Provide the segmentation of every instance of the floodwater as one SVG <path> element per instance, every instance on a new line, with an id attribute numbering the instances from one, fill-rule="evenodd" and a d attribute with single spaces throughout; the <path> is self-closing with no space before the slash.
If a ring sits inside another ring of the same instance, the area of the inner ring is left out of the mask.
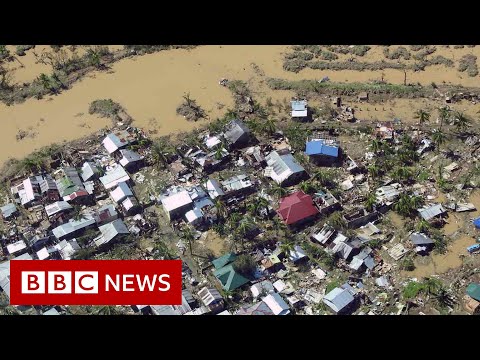
<path id="1" fill-rule="evenodd" d="M 254 45 L 231 46 L 209 45 L 189 50 L 181 49 L 170 50 L 119 61 L 107 72 L 95 72 L 73 85 L 71 89 L 59 95 L 40 100 L 30 99 L 24 103 L 11 106 L 0 104 L 0 118 L 4 122 L 0 156 L 0 164 L 10 157 L 22 157 L 43 146 L 81 137 L 109 125 L 109 121 L 88 115 L 88 105 L 95 99 L 110 98 L 120 103 L 135 120 L 134 124 L 156 135 L 177 134 L 182 131 L 188 131 L 206 122 L 189 122 L 175 113 L 176 107 L 181 103 L 183 94 L 188 93 L 206 111 L 210 118 L 220 117 L 228 108 L 233 107 L 233 99 L 228 89 L 219 85 L 218 81 L 222 78 L 243 80 L 247 82 L 257 97 L 271 97 L 273 101 L 288 99 L 293 94 L 288 91 L 270 91 L 263 81 L 268 77 L 277 77 L 293 80 L 306 79 L 318 79 L 327 75 L 334 81 L 363 81 L 378 77 L 378 72 L 325 71 L 306 69 L 297 74 L 282 70 L 283 54 L 289 51 L 289 47 L 282 45 L 262 46 Z M 386 120 L 396 116 L 406 119 L 411 118 L 417 107 L 428 105 L 427 101 L 414 107 L 414 101 L 399 99 L 380 107 L 361 106 L 357 113 L 359 118 Z M 409 81 L 419 81 L 425 84 L 450 80 L 474 86 L 470 79 L 461 79 L 456 69 L 433 67 L 424 72 L 413 74 Z M 16 67 L 14 75 L 17 82 L 30 81 L 43 72 L 49 72 L 45 65 L 35 63 L 33 53 L 30 49 L 25 56 L 19 58 L 24 67 L 14 61 L 10 65 Z M 385 71 L 387 81 L 403 83 L 403 71 Z M 383 56 L 381 47 L 372 49 L 362 61 L 370 61 Z M 18 131 L 26 131 L 30 136 L 20 141 L 15 140 Z M 476 48 L 455 50 L 460 54 L 480 51 Z M 452 49 L 439 48 L 434 55 L 453 52 Z M 41 52 L 43 46 L 37 46 L 34 51 Z M 113 46 L 112 50 L 119 50 L 121 46 Z"/>
<path id="2" fill-rule="evenodd" d="M 424 257 L 416 256 L 414 262 L 416 267 L 415 270 L 410 272 L 402 271 L 402 274 L 407 277 L 415 277 L 420 279 L 426 277 L 437 274 L 441 274 L 451 269 L 457 268 L 462 265 L 462 255 L 468 256 L 466 248 L 476 242 L 472 237 L 467 236 L 463 236 L 451 243 L 448 248 L 448 252 L 445 254 L 432 254 Z"/>

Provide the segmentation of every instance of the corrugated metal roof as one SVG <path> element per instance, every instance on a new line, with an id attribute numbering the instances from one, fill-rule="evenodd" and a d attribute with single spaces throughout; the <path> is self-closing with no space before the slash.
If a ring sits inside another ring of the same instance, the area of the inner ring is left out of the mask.
<path id="1" fill-rule="evenodd" d="M 179 192 L 164 198 L 161 200 L 162 204 L 166 211 L 170 212 L 171 211 L 176 209 L 187 205 L 192 203 L 192 200 L 189 194 L 186 190 L 183 190 Z"/>
<path id="2" fill-rule="evenodd" d="M 244 134 L 249 134 L 250 130 L 248 128 L 241 120 L 235 119 L 234 119 L 227 125 L 226 129 L 227 129 L 224 134 L 225 138 L 229 140 L 233 144 L 237 142 Z"/>
<path id="3" fill-rule="evenodd" d="M 49 217 L 55 214 L 65 210 L 72 209 L 72 207 L 68 202 L 64 201 L 58 201 L 56 202 L 45 206 L 45 210 L 47 214 Z"/>
<path id="4" fill-rule="evenodd" d="M 275 315 L 286 315 L 290 313 L 289 307 L 288 305 L 278 293 L 271 293 L 262 299 L 272 311 Z"/>
<path id="5" fill-rule="evenodd" d="M 42 193 L 43 193 L 49 190 L 58 190 L 57 186 L 54 180 L 51 175 L 47 174 L 41 182 L 40 180 L 40 188 Z"/>
<path id="6" fill-rule="evenodd" d="M 110 191 L 110 195 L 114 201 L 118 203 L 122 201 L 127 197 L 129 196 L 133 196 L 133 193 L 130 188 L 126 182 L 120 182 L 115 189 L 111 193 Z"/>
<path id="7" fill-rule="evenodd" d="M 347 289 L 338 288 L 338 287 L 331 291 L 323 297 L 323 302 L 333 310 L 337 313 L 341 311 L 355 300 L 353 296 Z"/>
<path id="8" fill-rule="evenodd" d="M 1 207 L 0 209 L 4 218 L 8 218 L 11 216 L 16 212 L 17 212 L 17 209 L 14 203 L 10 203 Z"/>
<path id="9" fill-rule="evenodd" d="M 101 226 L 100 225 L 99 229 L 102 235 L 102 236 L 95 241 L 96 245 L 99 246 L 107 243 L 114 239 L 118 235 L 125 234 L 129 234 L 129 231 L 124 223 L 121 219 L 117 219 L 112 222 Z"/>
<path id="10" fill-rule="evenodd" d="M 237 191 L 243 189 L 253 186 L 252 182 L 250 180 L 247 175 L 241 174 L 243 175 L 240 175 L 234 176 L 226 180 L 221 183 L 226 193 L 233 191 Z"/>
<path id="11" fill-rule="evenodd" d="M 273 151 L 265 157 L 268 166 L 272 168 L 273 172 L 270 176 L 275 181 L 280 183 L 287 179 L 290 175 L 301 172 L 306 171 L 295 159 L 290 153 L 279 155 L 277 151 Z"/>
<path id="12" fill-rule="evenodd" d="M 413 233 L 410 235 L 410 239 L 412 243 L 418 246 L 419 245 L 435 244 L 434 243 L 434 241 L 425 234 L 421 233 Z"/>
<path id="13" fill-rule="evenodd" d="M 120 164 L 123 166 L 127 165 L 131 163 L 139 161 L 143 159 L 139 154 L 133 151 L 126 149 L 124 149 L 120 150 L 120 152 L 123 157 L 120 161 Z"/>
<path id="14" fill-rule="evenodd" d="M 88 161 L 84 163 L 82 167 L 80 176 L 82 177 L 83 181 L 87 181 L 93 177 L 94 175 L 99 173 L 99 170 L 96 165 Z"/>
<path id="15" fill-rule="evenodd" d="M 102 143 L 106 149 L 110 154 L 123 147 L 127 146 L 131 141 L 131 136 L 127 131 L 123 130 L 115 133 L 111 133 L 107 135 L 105 139 L 102 142 Z"/>
<path id="16" fill-rule="evenodd" d="M 418 210 L 422 218 L 427 221 L 436 217 L 446 212 L 446 211 L 441 204 L 437 204 L 421 209 Z"/>
<path id="17" fill-rule="evenodd" d="M 113 170 L 108 171 L 105 175 L 100 178 L 100 180 L 106 189 L 108 189 L 112 188 L 121 182 L 125 182 L 130 180 L 129 176 L 125 170 L 121 165 L 117 165 Z"/>
<path id="18" fill-rule="evenodd" d="M 85 215 L 85 217 L 79 220 L 75 220 L 71 219 L 68 223 L 63 224 L 53 229 L 52 231 L 55 237 L 59 239 L 63 237 L 76 231 L 91 225 L 95 224 L 95 219 L 90 215 Z"/>
<path id="19" fill-rule="evenodd" d="M 307 101 L 305 100 L 294 100 L 292 101 L 291 102 L 291 106 L 293 111 L 301 111 L 306 109 L 307 105 Z"/>
<path id="20" fill-rule="evenodd" d="M 210 179 L 205 183 L 205 187 L 209 196 L 213 199 L 217 198 L 216 197 L 225 195 L 225 194 L 221 187 L 219 182 L 214 179 Z"/>
<path id="21" fill-rule="evenodd" d="M 339 153 L 339 148 L 335 146 L 325 144 L 323 140 L 313 140 L 306 143 L 306 154 L 309 155 L 324 155 L 334 157 L 338 157 Z"/>

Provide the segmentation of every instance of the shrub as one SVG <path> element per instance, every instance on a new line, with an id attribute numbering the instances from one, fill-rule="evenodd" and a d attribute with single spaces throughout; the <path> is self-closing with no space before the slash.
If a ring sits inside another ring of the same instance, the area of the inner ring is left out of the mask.
<path id="1" fill-rule="evenodd" d="M 26 51 L 35 47 L 35 45 L 17 45 L 16 48 L 16 54 L 19 56 L 24 56 Z"/>
<path id="2" fill-rule="evenodd" d="M 96 100 L 91 103 L 89 107 L 89 114 L 98 114 L 100 117 L 115 118 L 118 113 L 123 108 L 119 104 L 115 102 L 111 99 L 103 99 L 99 100 Z"/>
<path id="3" fill-rule="evenodd" d="M 424 288 L 423 284 L 415 281 L 410 281 L 404 289 L 403 292 L 403 297 L 406 299 L 412 299 L 416 297 L 423 289 Z"/>
<path id="4" fill-rule="evenodd" d="M 312 53 L 299 51 L 296 51 L 292 53 L 286 55 L 285 58 L 289 60 L 296 59 L 298 59 L 306 61 L 312 60 L 314 56 Z"/>
<path id="5" fill-rule="evenodd" d="M 251 277 L 254 273 L 257 266 L 257 265 L 255 261 L 250 255 L 246 254 L 241 254 L 243 255 L 240 255 L 234 260 L 233 265 L 234 269 L 238 272 L 246 277 Z"/>
<path id="6" fill-rule="evenodd" d="M 406 60 L 409 60 L 411 56 L 410 55 L 410 54 L 406 48 L 402 46 L 401 46 L 399 47 L 392 51 L 391 52 L 389 48 L 384 48 L 384 56 L 388 59 L 392 60 L 396 60 L 402 58 Z"/>
<path id="7" fill-rule="evenodd" d="M 469 76 L 473 77 L 478 75 L 478 69 L 477 64 L 476 62 L 477 58 L 475 55 L 471 54 L 467 54 L 462 57 L 459 62 L 458 71 L 462 72 L 466 71 Z"/>
<path id="8" fill-rule="evenodd" d="M 412 258 L 410 257 L 406 257 L 400 261 L 399 266 L 400 270 L 411 271 L 413 271 L 415 268 L 414 262 Z"/>

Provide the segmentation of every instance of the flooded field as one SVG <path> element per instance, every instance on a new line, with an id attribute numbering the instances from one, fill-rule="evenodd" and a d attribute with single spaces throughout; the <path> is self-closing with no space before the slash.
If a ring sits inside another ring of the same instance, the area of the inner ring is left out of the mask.
<path id="1" fill-rule="evenodd" d="M 270 96 L 274 101 L 288 99 L 293 94 L 287 91 L 271 91 L 264 83 L 264 78 L 273 77 L 292 79 L 315 79 L 328 75 L 332 81 L 366 81 L 379 76 L 378 72 L 326 71 L 306 69 L 297 74 L 282 70 L 283 55 L 290 50 L 288 46 L 228 46 L 210 45 L 188 50 L 180 49 L 165 51 L 123 60 L 114 64 L 109 72 L 94 72 L 60 95 L 39 100 L 31 99 L 22 104 L 7 106 L 0 103 L 0 118 L 3 122 L 0 164 L 10 157 L 22 157 L 43 146 L 80 137 L 109 125 L 108 121 L 87 114 L 89 103 L 96 99 L 109 98 L 122 104 L 135 120 L 135 125 L 157 134 L 162 135 L 191 130 L 203 122 L 192 123 L 176 115 L 175 110 L 182 100 L 182 96 L 187 92 L 206 111 L 210 118 L 221 116 L 233 103 L 230 91 L 217 83 L 222 78 L 246 80 L 256 96 L 264 99 Z M 378 106 L 361 105 L 357 110 L 359 119 L 389 120 L 396 116 L 408 121 L 417 109 L 432 106 L 427 100 L 405 100 L 401 99 Z M 411 75 L 410 81 L 418 81 L 424 84 L 446 81 L 458 82 L 468 85 L 476 85 L 473 80 L 461 77 L 456 69 L 437 68 L 432 67 L 421 73 Z M 31 49 L 25 56 L 19 58 L 24 67 L 14 60 L 9 66 L 15 67 L 14 76 L 17 82 L 30 81 L 49 68 L 35 62 Z M 385 80 L 396 83 L 403 83 L 403 71 L 385 71 Z M 454 50 L 439 48 L 436 54 L 452 52 L 457 57 L 464 53 L 479 52 L 478 47 Z M 382 54 L 381 49 L 373 49 L 361 60 L 370 61 Z M 480 105 L 460 104 L 473 116 L 480 109 Z M 27 131 L 30 136 L 20 141 L 15 140 L 18 131 Z M 40 52 L 43 46 L 36 46 L 35 51 Z M 113 46 L 111 50 L 118 50 L 122 46 Z"/>
<path id="2" fill-rule="evenodd" d="M 448 252 L 445 254 L 433 254 L 423 257 L 417 256 L 414 261 L 416 267 L 414 271 L 409 272 L 403 271 L 404 276 L 409 277 L 414 277 L 421 279 L 436 274 L 441 274 L 451 269 L 457 268 L 462 265 L 462 257 L 467 255 L 466 247 L 473 244 L 476 240 L 471 237 L 465 235 L 454 241 L 452 243 L 448 248 Z"/>

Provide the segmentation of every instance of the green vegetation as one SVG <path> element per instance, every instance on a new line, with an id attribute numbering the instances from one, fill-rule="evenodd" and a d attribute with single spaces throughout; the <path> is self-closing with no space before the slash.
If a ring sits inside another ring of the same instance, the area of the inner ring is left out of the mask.
<path id="1" fill-rule="evenodd" d="M 184 117 L 190 121 L 197 121 L 204 118 L 207 118 L 207 115 L 203 109 L 197 104 L 195 100 L 191 98 L 189 93 L 183 94 L 183 102 L 177 107 L 176 112 L 179 115 Z"/>
<path id="2" fill-rule="evenodd" d="M 256 263 L 255 261 L 250 255 L 246 254 L 241 254 L 234 260 L 233 265 L 234 269 L 238 272 L 244 276 L 248 278 L 252 277 L 255 271 L 256 267 Z"/>
<path id="3" fill-rule="evenodd" d="M 383 83 L 379 82 L 365 83 L 343 83 L 325 82 L 321 83 L 314 80 L 302 80 L 292 81 L 281 79 L 268 78 L 267 81 L 268 86 L 274 90 L 291 90 L 304 96 L 308 95 L 321 94 L 325 93 L 339 95 L 356 95 L 362 92 L 369 92 L 375 94 L 390 94 L 399 97 L 423 97 L 427 95 L 427 89 L 421 86 L 415 85 L 404 85 Z"/>
<path id="4" fill-rule="evenodd" d="M 467 73 L 470 77 L 474 77 L 478 75 L 477 57 L 475 55 L 471 54 L 466 54 L 460 59 L 458 67 L 458 71 L 463 72 L 467 71 Z"/>
<path id="5" fill-rule="evenodd" d="M 97 114 L 101 117 L 104 117 L 114 119 L 116 118 L 118 114 L 122 109 L 121 105 L 115 102 L 111 99 L 100 99 L 92 102 L 89 107 L 89 114 Z"/>
<path id="6" fill-rule="evenodd" d="M 415 269 L 415 265 L 413 259 L 410 257 L 406 257 L 399 262 L 399 266 L 400 270 L 411 271 L 412 271 Z"/>

